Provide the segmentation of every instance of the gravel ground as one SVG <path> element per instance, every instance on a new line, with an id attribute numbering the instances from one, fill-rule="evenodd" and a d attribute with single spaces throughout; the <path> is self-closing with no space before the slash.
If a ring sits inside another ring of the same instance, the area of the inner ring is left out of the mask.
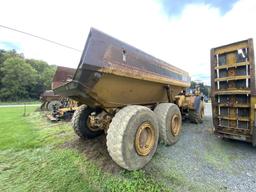
<path id="1" fill-rule="evenodd" d="M 256 148 L 251 147 L 251 144 L 227 139 L 222 140 L 213 135 L 213 129 L 211 117 L 211 108 L 210 104 L 206 104 L 205 118 L 203 124 L 198 125 L 187 122 L 183 122 L 182 131 L 182 135 L 180 139 L 175 145 L 167 147 L 159 143 L 157 151 L 150 163 L 146 165 L 144 169 L 145 173 L 150 175 L 155 178 L 156 182 L 161 180 L 168 186 L 175 191 L 203 191 L 214 191 L 251 192 L 256 191 Z M 76 148 L 90 160 L 103 169 L 101 170 L 115 174 L 121 173 L 122 169 L 116 165 L 108 154 L 106 147 L 105 135 L 95 139 L 85 141 L 77 138 L 70 143 L 66 143 L 63 147 L 69 147 Z"/>
<path id="2" fill-rule="evenodd" d="M 183 122 L 183 132 L 179 142 L 172 146 L 166 147 L 160 144 L 154 159 L 146 166 L 145 170 L 157 172 L 159 173 L 159 178 L 165 179 L 167 184 L 173 185 L 178 178 L 177 191 L 244 191 L 251 192 L 256 190 L 256 148 L 251 147 L 251 144 L 227 139 L 222 140 L 213 135 L 211 115 L 211 108 L 210 104 L 206 104 L 206 109 L 204 123 L 199 125 Z"/>

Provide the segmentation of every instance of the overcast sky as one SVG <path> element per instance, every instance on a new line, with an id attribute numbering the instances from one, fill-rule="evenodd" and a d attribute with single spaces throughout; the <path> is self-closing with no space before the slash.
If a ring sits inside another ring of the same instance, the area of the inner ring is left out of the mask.
<path id="1" fill-rule="evenodd" d="M 189 72 L 193 80 L 201 80 L 208 84 L 210 83 L 210 48 L 233 42 L 256 37 L 256 26 L 254 23 L 256 16 L 256 0 L 128 0 L 124 1 L 120 0 L 74 0 L 70 1 L 46 0 L 7 0 L 1 2 L 0 20 L 0 24 L 21 30 L 59 42 L 81 50 L 83 49 L 90 27 L 94 27 L 134 46 L 154 56 Z M 65 66 L 76 68 L 80 59 L 81 53 L 39 40 L 35 38 L 4 29 L 0 27 L 0 49 L 15 49 L 23 53 L 28 58 L 32 58 L 44 60 L 50 64 Z"/>

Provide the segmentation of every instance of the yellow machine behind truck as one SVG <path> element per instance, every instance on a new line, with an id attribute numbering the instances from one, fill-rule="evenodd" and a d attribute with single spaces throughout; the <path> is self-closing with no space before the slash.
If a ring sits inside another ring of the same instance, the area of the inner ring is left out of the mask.
<path id="1" fill-rule="evenodd" d="M 213 123 L 215 128 L 214 132 L 217 136 L 251 142 L 255 147 L 256 143 L 256 132 L 255 125 L 256 113 L 255 114 L 256 105 L 255 70 L 253 40 L 250 39 L 211 49 L 211 95 L 212 103 Z"/>
<path id="2" fill-rule="evenodd" d="M 77 108 L 77 102 L 66 97 L 60 96 L 62 95 L 57 95 L 51 90 L 47 90 L 41 95 L 40 99 L 42 102 L 41 106 L 41 110 L 46 110 L 50 112 L 47 116 L 49 120 L 53 121 L 66 120 L 71 120 L 73 114 Z M 53 78 L 51 87 L 53 89 L 62 85 L 70 81 L 72 78 L 76 70 L 75 69 L 61 66 L 57 66 L 57 68 L 55 74 Z"/>
<path id="3" fill-rule="evenodd" d="M 198 124 L 203 122 L 204 110 L 204 98 L 201 94 L 199 86 L 195 86 L 197 87 L 194 90 L 190 89 L 184 90 L 176 96 L 175 97 L 175 102 L 180 109 L 183 119 L 187 119 L 186 118 L 190 120 L 190 122 Z"/>

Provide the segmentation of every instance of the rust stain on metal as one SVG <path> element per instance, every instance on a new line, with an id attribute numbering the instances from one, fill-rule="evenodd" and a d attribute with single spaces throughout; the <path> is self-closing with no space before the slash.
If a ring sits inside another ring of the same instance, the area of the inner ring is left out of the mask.
<path id="1" fill-rule="evenodd" d="M 53 78 L 52 85 L 52 89 L 54 89 L 63 85 L 72 80 L 73 76 L 74 75 L 76 70 L 75 69 L 66 67 L 58 66 L 56 70 L 55 74 Z"/>

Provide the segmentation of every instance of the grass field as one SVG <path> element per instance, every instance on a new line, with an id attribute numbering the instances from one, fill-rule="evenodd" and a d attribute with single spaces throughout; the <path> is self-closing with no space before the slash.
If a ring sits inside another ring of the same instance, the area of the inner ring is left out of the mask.
<path id="1" fill-rule="evenodd" d="M 82 153 L 75 148 L 62 147 L 69 141 L 77 139 L 70 126 L 69 123 L 54 124 L 47 122 L 44 116 L 38 112 L 34 112 L 37 107 L 27 107 L 27 116 L 23 116 L 23 108 L 0 108 L 0 187 L 1 191 L 89 191 L 173 191 L 160 181 L 156 181 L 154 176 L 144 172 L 143 170 L 130 172 L 122 170 L 115 173 L 108 172 L 103 170 L 92 161 L 87 158 L 86 154 Z"/>

